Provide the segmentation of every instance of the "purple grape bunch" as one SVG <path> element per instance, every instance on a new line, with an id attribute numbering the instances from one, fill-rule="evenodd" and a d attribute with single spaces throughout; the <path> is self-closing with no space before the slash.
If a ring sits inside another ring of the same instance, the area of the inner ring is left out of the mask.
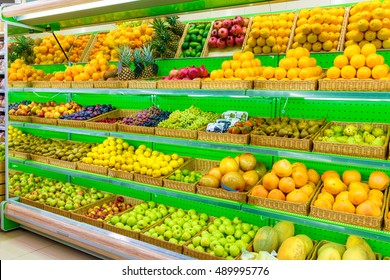
<path id="1" fill-rule="evenodd" d="M 81 111 L 72 113 L 72 114 L 60 117 L 61 119 L 70 120 L 87 120 L 102 114 L 115 110 L 115 107 L 110 104 L 102 104 L 104 105 L 96 104 L 98 105 L 87 106 L 83 107 Z"/>
<path id="2" fill-rule="evenodd" d="M 157 126 L 161 121 L 168 119 L 171 112 L 165 111 L 162 110 L 154 106 L 151 107 L 143 110 L 138 111 L 134 117 L 125 117 L 122 122 L 123 124 L 130 125 L 140 126 L 153 127 Z"/>

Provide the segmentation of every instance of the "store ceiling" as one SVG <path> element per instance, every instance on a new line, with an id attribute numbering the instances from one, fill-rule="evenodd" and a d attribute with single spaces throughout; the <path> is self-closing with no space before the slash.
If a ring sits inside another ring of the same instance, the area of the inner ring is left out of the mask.
<path id="1" fill-rule="evenodd" d="M 34 27 L 45 28 L 48 23 L 52 30 L 60 30 L 80 26 L 85 26 L 112 22 L 166 15 L 185 13 L 193 11 L 199 11 L 240 6 L 252 4 L 254 5 L 272 2 L 287 2 L 285 1 L 251 0 L 165 0 L 113 0 L 93 1 L 89 0 L 79 1 L 70 0 L 62 2 L 58 5 L 53 5 L 56 1 L 49 0 L 45 1 L 37 1 L 3 8 L 3 16 L 10 19 L 14 19 L 21 23 Z M 54 2 L 48 6 L 47 2 Z M 14 28 L 14 33 L 19 31 Z"/>

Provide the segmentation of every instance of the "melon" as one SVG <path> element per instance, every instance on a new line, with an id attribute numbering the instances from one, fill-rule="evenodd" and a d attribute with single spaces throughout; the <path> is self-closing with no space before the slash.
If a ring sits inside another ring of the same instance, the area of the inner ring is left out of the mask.
<path id="1" fill-rule="evenodd" d="M 362 245 L 354 245 L 354 246 L 347 248 L 342 257 L 342 260 L 369 260 L 369 255 L 368 255 L 366 250 L 365 249 Z"/>
<path id="2" fill-rule="evenodd" d="M 279 221 L 274 227 L 275 230 L 277 231 L 278 235 L 279 246 L 288 238 L 295 235 L 294 234 L 295 230 L 294 225 L 292 222 L 286 221 Z"/>
<path id="3" fill-rule="evenodd" d="M 258 230 L 254 238 L 253 243 L 253 247 L 255 252 L 266 251 L 270 253 L 277 250 L 278 248 L 278 235 L 277 231 L 273 228 L 269 226 L 264 226 Z"/>
<path id="4" fill-rule="evenodd" d="M 321 254 L 323 250 L 330 247 L 336 249 L 341 257 L 344 253 L 346 249 L 344 245 L 336 243 L 330 242 L 325 244 L 319 248 L 317 254 L 319 255 Z"/>
<path id="5" fill-rule="evenodd" d="M 295 236 L 299 238 L 304 242 L 305 246 L 305 252 L 306 256 L 308 256 L 313 247 L 313 242 L 311 238 L 304 234 L 300 234 Z"/>
<path id="6" fill-rule="evenodd" d="M 306 257 L 305 244 L 299 237 L 294 236 L 286 239 L 281 245 L 278 251 L 277 258 L 280 260 L 305 260 Z"/>

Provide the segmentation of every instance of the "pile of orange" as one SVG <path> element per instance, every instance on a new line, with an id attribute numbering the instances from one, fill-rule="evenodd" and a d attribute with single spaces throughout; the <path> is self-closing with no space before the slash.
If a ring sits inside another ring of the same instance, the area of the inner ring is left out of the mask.
<path id="1" fill-rule="evenodd" d="M 306 9 L 302 9 L 299 13 L 293 40 L 292 48 L 303 47 L 311 51 L 317 52 L 326 51 L 336 51 L 339 44 L 342 25 L 344 18 L 345 8 L 342 7 L 338 8 L 332 8 L 326 9 L 317 7 L 310 10 Z"/>
<path id="2" fill-rule="evenodd" d="M 210 78 L 206 78 L 205 80 L 219 80 L 223 79 L 236 80 L 253 80 L 257 77 L 261 76 L 262 72 L 261 61 L 257 58 L 255 58 L 253 52 L 237 52 L 233 54 L 233 60 L 226 60 L 222 62 L 221 69 L 210 71 Z"/>
<path id="3" fill-rule="evenodd" d="M 80 62 L 80 59 L 92 35 L 90 34 L 84 34 L 86 35 L 81 35 L 76 38 L 73 44 L 73 48 L 71 50 L 69 54 L 69 58 L 71 62 Z"/>
<path id="4" fill-rule="evenodd" d="M 351 45 L 345 48 L 343 55 L 338 55 L 334 60 L 334 66 L 329 68 L 327 71 L 327 78 L 330 79 L 378 79 L 382 80 L 385 79 L 389 79 L 388 75 L 389 73 L 389 66 L 384 63 L 384 57 L 376 53 L 376 49 L 375 45 L 370 43 L 371 44 L 366 44 L 361 48 L 357 45 Z"/>
<path id="5" fill-rule="evenodd" d="M 318 66 L 315 58 L 310 57 L 310 52 L 306 49 L 302 47 L 299 47 L 295 49 L 291 49 L 286 53 L 286 57 L 279 61 L 279 67 L 264 67 L 262 73 L 262 77 L 257 78 L 260 80 L 310 80 L 319 78 L 322 72 L 322 68 Z"/>
<path id="6" fill-rule="evenodd" d="M 109 65 L 107 60 L 101 56 L 98 56 L 99 59 L 93 59 L 88 63 L 84 65 L 76 65 L 68 66 L 64 72 L 60 71 L 55 73 L 53 77 L 51 77 L 50 81 L 94 81 L 103 80 L 105 71 L 109 70 L 113 70 L 117 71 L 117 67 L 114 65 Z"/>
<path id="7" fill-rule="evenodd" d="M 45 74 L 43 70 L 37 70 L 32 67 L 33 66 L 27 65 L 20 59 L 16 59 L 10 66 L 8 69 L 8 77 L 9 81 L 25 81 L 43 80 Z"/>
<path id="8" fill-rule="evenodd" d="M 66 62 L 66 58 L 64 53 L 63 53 L 54 36 L 46 36 L 42 39 L 38 37 L 35 41 L 35 46 L 33 50 L 35 57 L 35 61 L 34 59 L 35 64 L 55 64 L 62 63 Z M 61 34 L 56 35 L 63 49 L 66 53 L 70 50 L 75 40 L 75 36 L 71 35 L 65 36 Z"/>
<path id="9" fill-rule="evenodd" d="M 355 170 L 348 170 L 344 171 L 341 177 L 336 171 L 330 170 L 322 174 L 321 178 L 323 182 L 323 187 L 321 191 L 318 195 L 314 203 L 314 206 L 325 209 L 368 216 L 381 216 L 384 202 L 384 192 L 388 186 L 390 180 L 387 174 L 381 171 L 375 171 L 370 174 L 367 184 L 361 181 L 361 174 Z"/>
<path id="10" fill-rule="evenodd" d="M 375 45 L 377 49 L 384 48 L 390 48 L 390 0 L 386 0 L 381 3 L 380 1 L 362 2 L 357 4 L 351 8 L 348 23 L 346 37 L 345 47 L 352 45 L 358 45 L 361 47 L 368 43 L 371 43 Z"/>
<path id="11" fill-rule="evenodd" d="M 254 16 L 252 22 L 251 28 L 248 39 L 244 48 L 244 51 L 249 51 L 257 54 L 266 53 L 264 54 L 273 53 L 285 53 L 288 45 L 291 29 L 292 28 L 295 15 L 294 13 L 282 13 L 277 15 L 262 15 Z"/>
<path id="12" fill-rule="evenodd" d="M 91 51 L 90 57 L 89 58 L 90 60 L 96 58 L 97 54 L 101 54 L 109 61 L 118 61 L 118 55 L 117 48 L 119 45 L 128 44 L 134 49 L 139 48 L 152 39 L 152 35 L 155 30 L 146 24 L 141 25 L 136 27 L 132 27 L 123 25 L 118 26 L 118 28 L 107 33 L 102 33 L 98 35 L 97 41 Z"/>
<path id="13" fill-rule="evenodd" d="M 302 163 L 297 162 L 292 164 L 285 158 L 274 163 L 271 172 L 267 173 L 263 178 L 260 185 L 253 187 L 251 195 L 266 198 L 286 201 L 300 203 L 307 203 L 320 179 L 320 175 L 313 169 L 309 169 Z"/>

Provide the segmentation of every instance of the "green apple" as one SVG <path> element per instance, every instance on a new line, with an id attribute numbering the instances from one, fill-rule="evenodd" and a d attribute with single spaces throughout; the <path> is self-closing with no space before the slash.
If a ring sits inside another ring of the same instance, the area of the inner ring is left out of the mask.
<path id="1" fill-rule="evenodd" d="M 120 218 L 121 223 L 125 224 L 126 223 L 129 216 L 127 213 L 125 213 L 121 215 Z"/>
<path id="2" fill-rule="evenodd" d="M 237 217 L 235 217 L 232 222 L 234 223 L 232 224 L 237 224 L 235 225 L 242 223 L 242 222 L 241 218 Z"/>
<path id="3" fill-rule="evenodd" d="M 171 237 L 172 239 L 173 234 L 171 230 L 167 230 L 165 231 L 163 237 L 164 235 L 164 239 L 169 240 Z"/>
<path id="4" fill-rule="evenodd" d="M 187 229 L 192 227 L 192 226 L 189 222 L 185 222 L 182 226 L 183 229 Z"/>
<path id="5" fill-rule="evenodd" d="M 195 247 L 194 244 L 190 243 L 190 245 L 189 243 L 187 247 L 190 249 L 193 249 L 194 251 Z"/>
<path id="6" fill-rule="evenodd" d="M 193 220 L 199 220 L 199 216 L 195 214 L 193 216 L 192 214 L 190 218 Z"/>
<path id="7" fill-rule="evenodd" d="M 149 201 L 148 203 L 148 207 L 151 208 L 155 208 L 156 207 L 156 203 L 153 201 Z"/>
<path id="8" fill-rule="evenodd" d="M 246 243 L 242 240 L 236 240 L 235 245 L 240 249 L 245 248 L 247 247 L 247 243 Z"/>
<path id="9" fill-rule="evenodd" d="M 178 244 L 178 240 L 174 238 L 170 238 L 169 241 L 170 242 L 176 244 Z"/>
<path id="10" fill-rule="evenodd" d="M 140 206 L 145 210 L 146 210 L 150 207 L 149 206 L 147 202 L 144 202 L 139 205 Z"/>
<path id="11" fill-rule="evenodd" d="M 159 234 L 156 232 L 154 233 L 152 233 L 151 236 L 155 238 L 158 238 Z"/>
<path id="12" fill-rule="evenodd" d="M 168 209 L 168 213 L 172 213 L 176 211 L 177 210 L 173 207 L 169 207 Z"/>
<path id="13" fill-rule="evenodd" d="M 250 224 L 246 223 L 242 223 L 242 229 L 244 233 L 248 233 L 252 228 L 252 226 Z"/>
<path id="14" fill-rule="evenodd" d="M 230 220 L 226 218 L 227 219 L 223 220 L 223 223 L 225 226 L 230 225 L 232 224 L 231 220 Z"/>
<path id="15" fill-rule="evenodd" d="M 110 221 L 110 223 L 114 225 L 118 223 L 120 221 L 120 217 L 118 216 L 113 216 Z"/>
<path id="16" fill-rule="evenodd" d="M 172 231 L 181 230 L 181 227 L 180 226 L 176 224 L 177 225 L 173 225 L 171 228 Z"/>
<path id="17" fill-rule="evenodd" d="M 203 247 L 209 247 L 210 245 L 210 238 L 208 236 L 204 236 L 201 238 L 200 245 Z"/>
<path id="18" fill-rule="evenodd" d="M 131 227 L 128 225 L 124 225 L 124 227 L 123 228 L 127 230 L 131 230 Z M 150 235 L 150 234 L 149 233 L 149 235 Z"/>
<path id="19" fill-rule="evenodd" d="M 188 215 L 192 216 L 192 215 L 196 214 L 196 210 L 192 209 L 190 209 L 187 211 Z"/>
<path id="20" fill-rule="evenodd" d="M 191 218 L 191 216 L 187 214 L 183 216 L 182 219 L 186 222 L 190 220 Z"/>
<path id="21" fill-rule="evenodd" d="M 161 226 L 156 226 L 155 228 L 158 235 L 163 235 L 166 229 L 164 228 L 166 227 L 162 227 L 165 225 L 159 225 Z"/>
<path id="22" fill-rule="evenodd" d="M 200 219 L 207 222 L 209 217 L 208 216 L 207 214 L 203 213 L 200 214 Z"/>
<path id="23" fill-rule="evenodd" d="M 193 238 L 192 243 L 195 247 L 199 246 L 200 244 L 200 242 L 202 238 L 201 236 L 197 236 Z"/>
<path id="24" fill-rule="evenodd" d="M 197 246 L 196 245 L 195 250 L 202 252 L 205 252 L 205 249 L 201 246 Z"/>
<path id="25" fill-rule="evenodd" d="M 143 218 L 143 222 L 144 220 L 146 224 L 150 224 L 151 220 L 148 216 L 144 216 Z"/>
<path id="26" fill-rule="evenodd" d="M 138 228 L 142 230 L 143 229 L 147 227 L 147 223 L 143 220 L 139 220 L 137 223 Z"/>
<path id="27" fill-rule="evenodd" d="M 218 240 L 218 241 L 220 245 L 225 246 L 226 243 L 227 245 L 227 241 L 226 238 L 223 237 Z"/>
<path id="28" fill-rule="evenodd" d="M 148 217 L 149 217 L 151 221 L 156 221 L 158 218 L 156 214 L 157 213 L 153 213 L 153 212 L 149 214 Z"/>
<path id="29" fill-rule="evenodd" d="M 222 257 L 224 255 L 225 251 L 224 247 L 221 245 L 218 244 L 214 246 L 214 255 L 220 257 Z"/>
<path id="30" fill-rule="evenodd" d="M 232 243 L 226 243 L 224 246 L 225 251 L 228 252 L 229 252 L 231 244 L 232 245 L 234 244 Z"/>
<path id="31" fill-rule="evenodd" d="M 211 250 L 214 250 L 216 245 L 219 245 L 219 242 L 216 240 L 214 240 L 210 242 L 210 246 L 209 246 Z"/>
<path id="32" fill-rule="evenodd" d="M 173 238 L 178 239 L 180 239 L 182 235 L 182 230 L 180 229 L 176 229 L 178 230 L 174 230 L 172 233 Z"/>
<path id="33" fill-rule="evenodd" d="M 182 218 L 178 218 L 177 217 L 176 222 L 180 227 L 185 223 L 185 220 Z"/>
<path id="34" fill-rule="evenodd" d="M 195 234 L 196 235 L 197 232 L 199 232 L 195 230 L 195 229 L 191 227 L 186 230 L 191 236 L 192 238 Z"/>
<path id="35" fill-rule="evenodd" d="M 181 240 L 177 243 L 180 245 L 182 245 L 186 243 L 186 241 Z"/>
<path id="36" fill-rule="evenodd" d="M 235 236 L 229 235 L 225 237 L 227 238 L 226 239 L 227 243 L 235 243 L 236 239 L 233 237 Z"/>
<path id="37" fill-rule="evenodd" d="M 242 230 L 240 229 L 236 229 L 234 235 L 235 238 L 237 239 L 241 239 L 241 236 L 244 234 Z"/>
<path id="38" fill-rule="evenodd" d="M 247 234 L 253 239 L 256 234 L 256 231 L 252 230 L 250 230 Z"/>
<path id="39" fill-rule="evenodd" d="M 130 226 L 131 227 L 137 224 L 137 221 L 135 217 L 133 216 L 129 216 L 127 220 L 126 219 L 126 224 Z"/>
<path id="40" fill-rule="evenodd" d="M 225 234 L 228 235 L 229 235 L 233 236 L 235 233 L 235 227 L 232 225 L 226 225 L 225 228 Z"/>
<path id="41" fill-rule="evenodd" d="M 233 244 L 232 244 L 229 249 L 229 254 L 233 257 L 234 257 L 238 256 L 241 250 L 240 249 L 237 245 Z"/>
<path id="42" fill-rule="evenodd" d="M 241 240 L 244 241 L 244 242 L 249 244 L 252 239 L 248 234 L 244 234 L 241 236 Z"/>
<path id="43" fill-rule="evenodd" d="M 187 240 L 191 239 L 192 236 L 190 232 L 188 231 L 184 231 L 181 236 L 181 240 L 185 241 L 189 241 Z"/>
<path id="44" fill-rule="evenodd" d="M 220 218 L 216 218 L 213 223 L 216 227 L 219 227 L 222 223 L 221 219 Z"/>
<path id="45" fill-rule="evenodd" d="M 225 233 L 225 225 L 224 224 L 220 224 L 222 225 L 218 226 L 218 230 L 222 233 Z"/>
<path id="46" fill-rule="evenodd" d="M 211 233 L 217 232 L 218 228 L 215 224 L 211 224 L 208 228 L 208 231 Z"/>
<path id="47" fill-rule="evenodd" d="M 149 231 L 151 234 L 156 233 L 156 229 L 155 228 L 151 228 Z"/>
<path id="48" fill-rule="evenodd" d="M 124 228 L 124 224 L 121 222 L 119 222 L 115 224 L 115 226 L 120 228 Z"/>

